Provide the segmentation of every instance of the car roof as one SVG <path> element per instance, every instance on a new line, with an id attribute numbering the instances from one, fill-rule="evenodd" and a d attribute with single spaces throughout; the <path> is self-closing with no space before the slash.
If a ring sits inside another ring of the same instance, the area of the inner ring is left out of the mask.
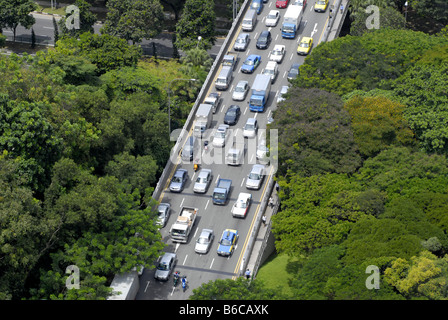
<path id="1" fill-rule="evenodd" d="M 260 58 L 262 57 L 259 55 L 252 54 L 248 56 L 247 59 L 251 59 Z"/>
<path id="2" fill-rule="evenodd" d="M 209 169 L 201 169 L 201 170 L 198 175 L 199 176 L 206 176 L 207 174 L 211 174 L 211 170 Z"/>
<path id="3" fill-rule="evenodd" d="M 271 33 L 270 32 L 269 30 L 265 30 L 261 32 L 260 36 L 268 36 L 266 35 Z"/>
<path id="4" fill-rule="evenodd" d="M 213 233 L 213 230 L 209 229 L 202 229 L 200 236 L 208 234 Z"/>
<path id="5" fill-rule="evenodd" d="M 237 84 L 237 86 L 240 85 L 244 84 L 248 84 L 248 81 L 246 80 L 240 80 Z"/>
<path id="6" fill-rule="evenodd" d="M 285 48 L 285 45 L 277 44 L 274 46 L 274 50 L 277 49 Z"/>
<path id="7" fill-rule="evenodd" d="M 241 108 L 237 105 L 230 105 L 228 109 L 228 110 L 235 109 L 239 109 Z"/>
<path id="8" fill-rule="evenodd" d="M 182 173 L 186 172 L 188 171 L 186 169 L 177 169 L 175 173 L 175 175 L 180 174 L 184 174 Z"/>
<path id="9" fill-rule="evenodd" d="M 249 37 L 249 34 L 247 33 L 240 33 L 238 36 L 238 38 L 244 38 Z"/>
<path id="10" fill-rule="evenodd" d="M 243 199 L 249 198 L 252 196 L 250 195 L 252 194 L 248 193 L 241 192 L 240 194 L 239 192 L 238 200 Z"/>
<path id="11" fill-rule="evenodd" d="M 302 38 L 301 42 L 305 41 L 309 41 L 311 39 L 312 41 L 312 38 L 310 37 L 302 37 Z"/>
<path id="12" fill-rule="evenodd" d="M 168 207 L 169 209 L 170 205 L 169 203 L 160 203 L 158 206 L 158 208 L 164 208 Z"/>
<path id="13" fill-rule="evenodd" d="M 225 239 L 231 239 L 232 234 L 236 234 L 237 233 L 236 230 L 232 229 L 225 229 L 223 232 L 223 234 L 222 238 Z"/>
<path id="14" fill-rule="evenodd" d="M 248 118 L 246 122 L 247 123 L 251 124 L 249 123 L 255 123 L 256 121 L 256 119 L 254 118 Z"/>
<path id="15" fill-rule="evenodd" d="M 269 61 L 266 66 L 267 67 L 273 67 L 277 65 L 278 63 L 275 61 Z"/>
<path id="16" fill-rule="evenodd" d="M 176 256 L 176 254 L 174 253 L 165 253 L 162 257 L 160 261 L 160 263 L 164 263 L 169 262 L 169 261 L 171 258 L 175 258 Z"/>
<path id="17" fill-rule="evenodd" d="M 252 167 L 251 172 L 260 172 L 265 168 L 264 165 L 258 164 L 254 164 Z"/>

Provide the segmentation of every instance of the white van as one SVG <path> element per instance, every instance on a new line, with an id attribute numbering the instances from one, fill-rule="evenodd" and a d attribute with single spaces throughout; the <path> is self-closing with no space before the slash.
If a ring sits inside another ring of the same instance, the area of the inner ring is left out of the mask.
<path id="1" fill-rule="evenodd" d="M 227 66 L 224 67 L 223 66 L 218 77 L 215 83 L 215 86 L 217 90 L 227 90 L 230 84 L 232 77 L 232 68 Z"/>
<path id="2" fill-rule="evenodd" d="M 257 14 L 256 10 L 252 9 L 250 9 L 246 14 L 242 22 L 242 29 L 245 31 L 252 31 L 254 28 L 256 24 L 257 20 Z"/>

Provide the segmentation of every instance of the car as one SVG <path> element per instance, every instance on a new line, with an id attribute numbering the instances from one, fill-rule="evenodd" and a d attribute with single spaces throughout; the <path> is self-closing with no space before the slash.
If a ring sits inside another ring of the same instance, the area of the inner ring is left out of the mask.
<path id="1" fill-rule="evenodd" d="M 307 0 L 295 0 L 293 4 L 293 5 L 302 6 L 304 9 L 307 3 Z"/>
<path id="2" fill-rule="evenodd" d="M 261 56 L 252 54 L 253 55 L 249 55 L 243 63 L 241 67 L 241 72 L 244 73 L 253 73 L 260 63 L 261 61 Z"/>
<path id="3" fill-rule="evenodd" d="M 281 101 L 285 100 L 284 95 L 288 92 L 289 86 L 282 86 L 278 94 L 277 99 L 277 103 L 281 102 Z"/>
<path id="4" fill-rule="evenodd" d="M 221 124 L 217 129 L 213 138 L 213 146 L 218 147 L 224 147 L 226 142 L 228 131 L 229 125 L 225 124 Z"/>
<path id="5" fill-rule="evenodd" d="M 297 53 L 300 55 L 306 55 L 310 52 L 313 42 L 313 38 L 309 37 L 303 37 L 301 40 L 297 50 Z"/>
<path id="6" fill-rule="evenodd" d="M 276 44 L 270 54 L 269 59 L 269 60 L 274 61 L 278 62 L 276 63 L 281 63 L 285 55 L 286 47 L 285 45 Z"/>
<path id="7" fill-rule="evenodd" d="M 235 143 L 230 149 L 229 147 L 226 157 L 226 164 L 233 166 L 238 166 L 242 164 L 243 163 L 243 159 L 246 146 L 243 144 L 237 144 Z"/>
<path id="8" fill-rule="evenodd" d="M 243 218 L 246 216 L 251 204 L 252 199 L 252 195 L 249 193 L 240 193 L 237 200 L 236 201 L 233 206 L 231 212 L 232 212 L 232 216 L 236 217 Z"/>
<path id="9" fill-rule="evenodd" d="M 267 64 L 266 68 L 263 70 L 262 74 L 269 75 L 271 78 L 271 83 L 274 83 L 277 77 L 278 73 L 278 65 L 276 61 L 269 61 Z"/>
<path id="10" fill-rule="evenodd" d="M 232 99 L 236 101 L 241 101 L 245 100 L 246 97 L 249 90 L 249 82 L 245 80 L 240 80 L 237 84 L 232 95 Z"/>
<path id="11" fill-rule="evenodd" d="M 292 64 L 290 69 L 289 70 L 287 77 L 288 80 L 292 80 L 296 78 L 299 74 L 299 69 L 301 64 L 299 63 L 296 63 Z"/>
<path id="12" fill-rule="evenodd" d="M 212 171 L 209 169 L 201 169 L 197 177 L 194 185 L 193 190 L 196 193 L 206 193 L 211 182 L 212 178 Z"/>
<path id="13" fill-rule="evenodd" d="M 201 233 L 196 241 L 195 248 L 195 252 L 197 253 L 204 254 L 208 253 L 209 250 L 214 239 L 214 231 L 211 229 L 202 229 Z"/>
<path id="14" fill-rule="evenodd" d="M 166 281 L 168 280 L 170 275 L 174 269 L 177 262 L 177 255 L 174 253 L 165 253 L 159 261 L 155 271 L 154 278 L 160 281 Z"/>
<path id="15" fill-rule="evenodd" d="M 165 227 L 169 218 L 171 209 L 169 203 L 160 203 L 157 208 L 158 216 L 156 224 L 162 227 L 162 228 Z"/>
<path id="16" fill-rule="evenodd" d="M 256 119 L 254 118 L 248 118 L 245 125 L 243 129 L 243 136 L 246 138 L 254 138 L 256 135 L 258 131 L 258 123 Z"/>
<path id="17" fill-rule="evenodd" d="M 235 42 L 234 49 L 236 51 L 244 51 L 246 50 L 250 40 L 249 34 L 247 33 L 243 33 L 239 34 Z"/>
<path id="18" fill-rule="evenodd" d="M 280 16 L 280 12 L 277 10 L 270 10 L 267 16 L 266 15 L 265 25 L 268 27 L 275 27 L 278 23 Z"/>
<path id="19" fill-rule="evenodd" d="M 230 67 L 232 71 L 235 70 L 237 63 L 238 65 L 239 58 L 237 55 L 228 53 L 230 54 L 228 54 L 224 55 L 222 63 L 223 68 L 224 67 Z"/>
<path id="20" fill-rule="evenodd" d="M 260 163 L 267 164 L 269 163 L 269 148 L 267 147 L 266 140 L 263 139 L 259 141 L 256 152 L 256 158 Z"/>
<path id="21" fill-rule="evenodd" d="M 230 125 L 235 125 L 238 121 L 239 118 L 241 114 L 240 107 L 236 105 L 230 105 L 225 114 L 224 119 L 224 123 Z"/>
<path id="22" fill-rule="evenodd" d="M 317 0 L 317 1 L 314 7 L 314 11 L 317 12 L 325 12 L 328 5 L 328 0 Z"/>
<path id="23" fill-rule="evenodd" d="M 256 10 L 257 14 L 260 14 L 263 8 L 263 2 L 260 0 L 252 0 L 250 7 L 251 9 Z"/>
<path id="24" fill-rule="evenodd" d="M 187 170 L 183 169 L 178 169 L 171 180 L 169 188 L 171 192 L 180 192 L 184 189 L 185 185 L 186 182 L 188 178 L 188 174 Z"/>
<path id="25" fill-rule="evenodd" d="M 263 30 L 257 40 L 256 44 L 256 48 L 261 49 L 267 49 L 272 39 L 271 34 L 269 30 Z"/>
<path id="26" fill-rule="evenodd" d="M 238 237 L 238 233 L 237 230 L 233 229 L 225 229 L 222 234 L 217 251 L 217 254 L 221 256 L 231 256 L 235 249 Z"/>
<path id="27" fill-rule="evenodd" d="M 246 188 L 248 189 L 252 189 L 256 190 L 260 189 L 261 186 L 264 179 L 265 173 L 265 166 L 261 164 L 257 164 L 253 165 L 251 170 L 246 180 Z"/>
<path id="28" fill-rule="evenodd" d="M 287 8 L 288 4 L 289 4 L 289 0 L 277 0 L 276 3 L 276 8 Z"/>

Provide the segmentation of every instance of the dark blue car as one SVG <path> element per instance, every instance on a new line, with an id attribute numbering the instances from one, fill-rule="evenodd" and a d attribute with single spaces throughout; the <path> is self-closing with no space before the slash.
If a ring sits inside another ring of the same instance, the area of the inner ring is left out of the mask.
<path id="1" fill-rule="evenodd" d="M 241 68 L 241 72 L 246 73 L 253 73 L 260 63 L 261 61 L 261 56 L 259 55 L 249 55 L 245 61 L 244 61 L 242 66 Z"/>

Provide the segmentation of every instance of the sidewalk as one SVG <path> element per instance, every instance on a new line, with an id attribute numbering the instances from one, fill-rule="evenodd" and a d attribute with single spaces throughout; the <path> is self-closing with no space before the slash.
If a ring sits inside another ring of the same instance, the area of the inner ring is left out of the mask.
<path id="1" fill-rule="evenodd" d="M 257 236 L 255 240 L 249 260 L 246 267 L 250 270 L 252 278 L 257 276 L 258 269 L 262 264 L 261 258 L 264 253 L 271 230 L 271 220 L 273 213 L 278 210 L 279 202 L 279 198 L 277 192 L 274 187 L 271 195 L 274 200 L 274 207 L 272 208 L 267 205 L 264 214 L 266 217 L 266 225 L 261 223 Z"/>
<path id="2" fill-rule="evenodd" d="M 343 1 L 339 2 L 343 4 L 343 11 L 341 15 L 340 9 L 340 5 L 335 9 L 336 13 L 335 17 L 334 18 L 333 24 L 330 31 L 328 36 L 327 41 L 331 41 L 337 38 L 338 37 L 344 21 L 348 11 L 348 8 L 349 0 L 341 0 Z"/>

